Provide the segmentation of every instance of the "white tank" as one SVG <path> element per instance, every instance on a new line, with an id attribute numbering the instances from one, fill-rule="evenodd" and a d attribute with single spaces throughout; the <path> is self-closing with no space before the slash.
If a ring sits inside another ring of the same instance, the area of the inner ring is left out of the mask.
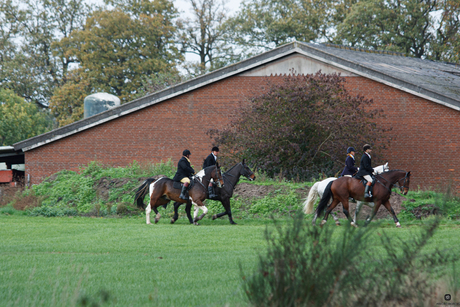
<path id="1" fill-rule="evenodd" d="M 85 97 L 84 102 L 84 118 L 92 116 L 120 105 L 120 99 L 113 95 L 106 93 L 96 93 Z"/>

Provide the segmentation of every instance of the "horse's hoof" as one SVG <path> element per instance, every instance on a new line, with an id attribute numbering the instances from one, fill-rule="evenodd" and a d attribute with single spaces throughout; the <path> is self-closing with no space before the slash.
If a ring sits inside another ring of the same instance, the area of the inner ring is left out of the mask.
<path id="1" fill-rule="evenodd" d="M 150 222 L 145 223 L 148 225 L 152 225 L 152 223 Z"/>
<path id="2" fill-rule="evenodd" d="M 200 224 L 196 222 L 193 222 L 194 225 L 199 226 Z"/>
<path id="3" fill-rule="evenodd" d="M 196 218 L 192 221 L 195 223 L 197 223 L 199 220 L 200 219 Z"/>
<path id="4" fill-rule="evenodd" d="M 217 219 L 217 215 L 213 215 L 212 217 L 212 221 L 213 220 Z"/>
<path id="5" fill-rule="evenodd" d="M 340 222 L 338 222 L 334 223 L 338 226 L 341 226 Z"/>
<path id="6" fill-rule="evenodd" d="M 401 228 L 401 226 L 399 222 L 397 222 L 396 225 L 397 228 Z"/>
<path id="7" fill-rule="evenodd" d="M 175 223 L 175 220 L 173 219 L 171 219 L 170 223 L 173 224 Z"/>
<path id="8" fill-rule="evenodd" d="M 320 227 L 321 227 L 326 224 L 326 222 L 328 221 L 324 220 L 322 222 L 321 220 Z"/>
<path id="9" fill-rule="evenodd" d="M 237 223 L 233 221 L 231 221 L 230 224 L 233 225 L 237 225 Z"/>
<path id="10" fill-rule="evenodd" d="M 159 220 L 155 219 L 154 223 L 156 224 L 156 222 L 157 224 Z"/>
<path id="11" fill-rule="evenodd" d="M 356 223 L 352 222 L 351 221 L 351 226 L 356 227 L 354 228 L 358 228 L 358 225 Z"/>

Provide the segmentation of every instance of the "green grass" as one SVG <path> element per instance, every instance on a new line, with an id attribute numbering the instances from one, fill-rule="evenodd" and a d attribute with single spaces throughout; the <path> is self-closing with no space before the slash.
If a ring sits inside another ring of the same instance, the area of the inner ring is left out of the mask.
<path id="1" fill-rule="evenodd" d="M 0 215 L 0 306 L 78 306 L 82 299 L 86 298 L 87 302 L 102 303 L 104 290 L 109 293 L 107 305 L 114 306 L 225 306 L 246 306 L 247 302 L 242 290 L 239 263 L 246 272 L 252 272 L 256 264 L 258 252 L 265 252 L 266 244 L 262 231 L 273 222 L 267 219 L 254 219 L 240 220 L 238 226 L 231 226 L 226 219 L 213 221 L 203 220 L 200 226 L 191 226 L 184 218 L 172 225 L 164 215 L 157 225 L 146 225 L 144 218 L 136 217 L 119 219 L 70 217 L 53 218 Z M 460 225 L 453 223 L 444 223 L 424 251 L 429 252 L 435 249 L 451 249 L 447 252 L 460 252 Z M 410 238 L 413 233 L 420 230 L 421 221 L 398 230 L 389 222 L 383 222 L 375 233 L 386 232 L 392 237 Z M 375 245 L 375 253 L 384 253 L 380 246 Z M 280 219 L 280 223 L 287 223 L 287 219 Z"/>

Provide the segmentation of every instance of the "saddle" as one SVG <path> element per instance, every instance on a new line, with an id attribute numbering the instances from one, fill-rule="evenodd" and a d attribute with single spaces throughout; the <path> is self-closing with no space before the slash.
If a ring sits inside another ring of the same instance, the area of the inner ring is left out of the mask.
<path id="1" fill-rule="evenodd" d="M 180 182 L 174 181 L 173 184 L 173 188 L 177 189 L 181 189 L 183 184 Z M 191 178 L 190 183 L 187 190 L 188 191 L 194 186 L 195 182 L 195 181 L 196 180 L 192 179 Z"/>
<path id="2" fill-rule="evenodd" d="M 353 178 L 360 180 L 360 181 L 363 185 L 365 187 L 368 181 L 363 177 L 359 176 L 360 177 L 356 176 L 353 176 Z M 375 176 L 373 175 L 371 176 L 373 180 L 372 181 L 371 187 L 373 187 L 375 185 L 376 179 L 375 181 Z"/>

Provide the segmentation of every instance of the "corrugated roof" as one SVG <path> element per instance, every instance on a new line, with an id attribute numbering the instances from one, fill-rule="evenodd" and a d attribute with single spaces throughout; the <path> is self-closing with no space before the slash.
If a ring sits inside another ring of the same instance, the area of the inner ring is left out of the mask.
<path id="1" fill-rule="evenodd" d="M 397 53 L 366 50 L 334 45 L 293 42 L 251 58 L 155 93 L 143 97 L 109 110 L 49 132 L 14 144 L 15 150 L 30 150 L 90 128 L 172 98 L 223 79 L 236 75 L 296 53 L 353 73 L 399 89 L 460 111 L 460 67 L 456 65 L 403 56 Z"/>

